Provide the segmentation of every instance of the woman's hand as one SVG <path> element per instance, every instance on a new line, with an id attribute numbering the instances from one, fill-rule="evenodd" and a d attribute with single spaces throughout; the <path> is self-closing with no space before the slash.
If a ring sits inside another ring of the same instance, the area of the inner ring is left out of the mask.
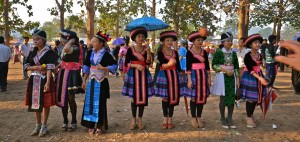
<path id="1" fill-rule="evenodd" d="M 86 83 L 87 82 L 83 81 L 81 86 L 84 90 L 86 87 Z"/>
<path id="2" fill-rule="evenodd" d="M 225 72 L 228 76 L 232 76 L 233 75 L 233 71 L 227 70 Z"/>
<path id="3" fill-rule="evenodd" d="M 176 60 L 173 58 L 171 58 L 168 63 L 171 67 L 172 66 L 176 64 Z"/>
<path id="4" fill-rule="evenodd" d="M 50 90 L 50 84 L 51 83 L 47 82 L 46 83 L 44 86 L 44 90 L 42 91 L 46 92 Z"/>
<path id="5" fill-rule="evenodd" d="M 143 71 L 145 69 L 142 65 L 138 65 L 137 68 L 139 71 Z"/>
<path id="6" fill-rule="evenodd" d="M 107 68 L 102 66 L 100 63 L 98 66 L 97 64 L 97 69 L 100 70 L 106 70 Z"/>
<path id="7" fill-rule="evenodd" d="M 261 77 L 259 80 L 262 84 L 262 85 L 266 86 L 270 83 L 267 81 L 265 81 L 267 80 Z"/>

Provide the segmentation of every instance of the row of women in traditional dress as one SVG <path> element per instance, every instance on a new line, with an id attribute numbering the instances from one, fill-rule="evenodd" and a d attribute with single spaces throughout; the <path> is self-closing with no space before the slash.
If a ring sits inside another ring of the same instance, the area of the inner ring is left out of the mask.
<path id="1" fill-rule="evenodd" d="M 89 51 L 83 64 L 83 69 L 84 77 L 82 82 L 79 70 L 80 70 L 78 40 L 76 33 L 68 30 L 62 30 L 61 35 L 64 46 L 62 57 L 62 62 L 55 66 L 54 52 L 46 46 L 46 33 L 41 30 L 36 30 L 33 35 L 33 40 L 36 47 L 31 52 L 26 64 L 26 70 L 32 71 L 28 84 L 26 98 L 26 103 L 29 111 L 36 112 L 36 126 L 32 134 L 43 136 L 48 132 L 47 127 L 47 120 L 51 106 L 56 105 L 62 108 L 62 112 L 64 120 L 63 130 L 74 131 L 77 127 L 77 122 L 76 118 L 77 108 L 75 98 L 75 94 L 82 93 L 85 88 L 85 99 L 82 116 L 81 125 L 88 128 L 89 134 L 100 134 L 108 128 L 108 122 L 106 102 L 110 95 L 108 79 L 108 73 L 115 73 L 117 69 L 117 62 L 104 48 L 106 44 L 110 39 L 109 35 L 100 31 L 92 39 L 93 50 Z M 186 73 L 188 77 L 182 78 L 183 71 L 180 66 L 178 53 L 171 48 L 177 39 L 177 33 L 173 31 L 165 31 L 160 34 L 160 40 L 163 46 L 162 50 L 158 52 L 158 59 L 160 63 L 160 69 L 155 87 L 150 73 L 147 67 L 151 62 L 151 55 L 150 48 L 142 45 L 147 37 L 147 30 L 143 27 L 134 29 L 130 33 L 131 39 L 136 42 L 136 45 L 127 49 L 124 65 L 129 69 L 125 78 L 122 95 L 132 98 L 131 104 L 132 120 L 130 127 L 132 129 L 138 128 L 145 129 L 142 120 L 144 109 L 148 104 L 148 98 L 152 96 L 162 97 L 161 103 L 164 117 L 162 124 L 162 129 L 171 129 L 175 126 L 172 121 L 175 106 L 179 105 L 180 97 L 184 95 L 191 98 L 190 103 L 193 127 L 204 127 L 201 117 L 204 103 L 205 105 L 210 92 L 211 81 L 209 64 L 206 51 L 201 48 L 202 43 L 208 37 L 197 32 L 192 32 L 188 37 L 189 41 L 193 42 L 193 46 L 187 51 Z M 215 54 L 212 63 L 213 68 L 217 73 L 212 93 L 220 96 L 220 105 L 221 123 L 224 128 L 236 128 L 233 122 L 232 117 L 236 95 L 235 90 L 239 88 L 238 71 L 239 68 L 236 53 L 231 51 L 232 41 L 232 34 L 227 32 L 221 35 L 221 47 Z M 255 123 L 252 119 L 254 109 L 257 104 L 261 103 L 261 99 L 265 92 L 263 86 L 267 83 L 260 70 L 257 66 L 260 64 L 261 58 L 257 51 L 262 39 L 260 35 L 254 35 L 247 38 L 246 45 L 252 50 L 245 57 L 246 70 L 242 78 L 241 85 L 243 97 L 249 101 L 246 104 L 247 115 L 249 119 L 246 126 L 255 127 Z M 72 120 L 70 125 L 67 117 L 69 104 L 72 116 Z M 52 71 L 56 72 L 55 86 L 52 76 Z M 225 118 L 225 107 L 228 106 L 228 114 Z M 43 120 L 40 118 L 43 111 Z"/>

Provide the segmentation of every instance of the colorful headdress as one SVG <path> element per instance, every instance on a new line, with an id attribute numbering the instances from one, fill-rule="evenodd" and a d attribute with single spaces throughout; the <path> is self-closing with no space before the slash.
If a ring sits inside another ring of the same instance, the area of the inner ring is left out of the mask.
<path id="1" fill-rule="evenodd" d="M 145 37 L 146 39 L 147 37 L 147 32 L 146 28 L 140 27 L 138 28 L 137 28 L 133 30 L 130 32 L 130 36 L 132 41 L 135 41 L 135 37 L 139 34 L 143 34 Z"/>
<path id="2" fill-rule="evenodd" d="M 245 46 L 248 48 L 252 48 L 250 46 L 253 41 L 258 40 L 262 43 L 263 41 L 263 39 L 261 35 L 259 34 L 254 34 L 252 35 L 251 35 L 247 38 L 245 42 Z"/>
<path id="3" fill-rule="evenodd" d="M 68 41 L 74 38 L 76 39 L 77 37 L 78 39 L 77 34 L 77 33 L 70 30 L 65 29 L 61 29 L 60 33 L 61 39 L 62 40 Z"/>
<path id="4" fill-rule="evenodd" d="M 37 36 L 45 40 L 47 39 L 47 37 L 46 32 L 42 30 L 37 29 L 35 30 L 34 31 L 32 35 L 33 36 Z"/>
<path id="5" fill-rule="evenodd" d="M 229 39 L 233 39 L 233 37 L 232 33 L 228 32 L 224 32 L 226 33 L 221 34 L 221 42 L 225 41 Z"/>
<path id="6" fill-rule="evenodd" d="M 191 32 L 188 36 L 188 40 L 191 42 L 192 42 L 196 39 L 199 38 L 203 38 L 205 41 L 207 38 L 207 36 L 204 37 L 200 35 L 200 33 L 196 31 Z"/>
<path id="7" fill-rule="evenodd" d="M 171 30 L 172 31 L 165 31 L 160 33 L 160 41 L 163 41 L 167 38 L 173 38 L 175 42 L 177 39 L 177 33 L 175 31 Z"/>
<path id="8" fill-rule="evenodd" d="M 111 39 L 110 35 L 101 31 L 99 31 L 96 33 L 97 34 L 93 36 L 97 38 L 99 38 L 97 39 L 104 41 L 102 42 L 107 42 L 111 40 Z"/>

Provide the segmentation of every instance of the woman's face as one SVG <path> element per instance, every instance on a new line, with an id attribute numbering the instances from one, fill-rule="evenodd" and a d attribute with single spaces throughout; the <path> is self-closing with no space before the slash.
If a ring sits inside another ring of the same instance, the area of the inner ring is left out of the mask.
<path id="1" fill-rule="evenodd" d="M 227 40 L 223 42 L 224 47 L 228 50 L 229 49 L 231 48 L 233 43 L 232 44 L 232 39 L 227 39 Z"/>
<path id="2" fill-rule="evenodd" d="M 201 47 L 203 43 L 204 39 L 202 38 L 197 38 L 193 41 L 193 45 L 196 47 Z"/>
<path id="3" fill-rule="evenodd" d="M 170 38 L 165 38 L 163 42 L 163 46 L 169 48 L 173 47 L 174 41 L 174 39 L 169 37 Z"/>
<path id="4" fill-rule="evenodd" d="M 145 35 L 143 34 L 139 34 L 135 37 L 135 41 L 138 45 L 138 42 L 140 44 L 144 43 L 145 39 Z"/>
<path id="5" fill-rule="evenodd" d="M 45 40 L 37 36 L 34 36 L 33 38 L 33 42 L 36 47 L 44 47 L 45 45 Z"/>
<path id="6" fill-rule="evenodd" d="M 103 46 L 104 43 L 102 43 L 104 42 L 95 37 L 93 37 L 91 41 L 92 47 L 93 45 L 94 50 L 100 50 Z"/>
<path id="7" fill-rule="evenodd" d="M 259 50 L 260 46 L 261 46 L 261 42 L 258 40 L 256 40 L 252 42 L 250 46 L 252 48 L 250 49 Z"/>

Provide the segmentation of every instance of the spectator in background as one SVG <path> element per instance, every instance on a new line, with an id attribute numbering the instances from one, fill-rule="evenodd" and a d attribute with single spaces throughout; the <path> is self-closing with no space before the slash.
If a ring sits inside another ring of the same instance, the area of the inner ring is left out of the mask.
<path id="1" fill-rule="evenodd" d="M 55 42 L 55 46 L 51 49 L 55 52 L 57 63 L 59 64 L 61 61 L 61 55 L 63 47 L 62 45 L 61 47 L 61 44 L 59 40 L 56 40 Z"/>
<path id="2" fill-rule="evenodd" d="M 23 37 L 24 39 L 24 43 L 20 45 L 20 49 L 19 47 L 20 53 L 22 58 L 21 58 L 23 65 L 22 69 L 23 71 L 23 79 L 26 80 L 28 79 L 27 71 L 24 69 L 24 66 L 30 51 L 31 51 L 31 48 L 28 43 L 29 39 L 29 37 Z"/>
<path id="3" fill-rule="evenodd" d="M 19 47 L 18 46 L 14 46 L 13 51 L 13 64 L 17 63 L 15 62 L 20 62 L 20 60 L 19 55 L 20 57 L 19 51 Z"/>
<path id="4" fill-rule="evenodd" d="M 113 58 L 114 56 L 115 60 L 119 62 L 119 58 L 118 55 L 120 50 L 120 46 L 116 46 L 114 49 L 113 54 Z M 117 71 L 116 74 L 117 78 L 119 75 L 119 74 Z"/>
<path id="5" fill-rule="evenodd" d="M 245 38 L 240 38 L 238 43 L 238 47 L 239 47 L 237 52 L 236 52 L 237 54 L 239 66 L 239 71 L 240 75 L 239 73 L 240 77 L 239 75 L 240 79 L 241 79 L 241 78 L 243 74 L 242 74 L 244 70 L 245 66 L 244 62 L 244 58 L 245 56 L 249 51 L 245 46 Z"/>
<path id="6" fill-rule="evenodd" d="M 261 49 L 261 53 L 263 61 L 262 65 L 263 67 L 264 68 L 265 68 L 266 62 L 266 57 L 265 52 L 267 45 L 268 47 L 267 39 L 263 39 L 263 42 L 260 48 Z"/>
<path id="7" fill-rule="evenodd" d="M 4 37 L 2 36 L 0 36 L 0 83 L 1 91 L 4 92 L 6 91 L 7 85 L 7 79 L 8 67 L 9 61 L 11 57 L 11 49 L 8 47 L 4 45 Z"/>
<path id="8" fill-rule="evenodd" d="M 268 39 L 269 41 L 268 47 L 267 45 L 265 52 L 266 60 L 266 77 L 270 79 L 270 82 L 269 87 L 272 87 L 274 89 L 278 89 L 274 87 L 274 82 L 275 82 L 277 67 L 276 69 L 276 64 L 277 64 L 274 59 L 276 50 L 275 49 L 276 40 L 277 36 L 273 35 L 270 35 Z"/>

